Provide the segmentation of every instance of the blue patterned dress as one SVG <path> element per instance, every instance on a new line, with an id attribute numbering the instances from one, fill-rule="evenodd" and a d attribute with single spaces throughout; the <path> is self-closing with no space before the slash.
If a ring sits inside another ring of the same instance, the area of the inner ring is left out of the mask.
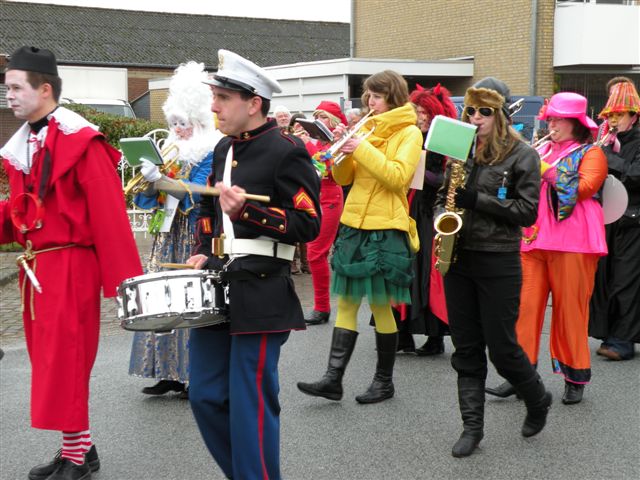
<path id="1" fill-rule="evenodd" d="M 188 351 L 189 329 L 178 329 L 174 333 L 159 335 L 149 332 L 136 332 L 134 336 L 130 360 L 129 375 L 160 380 L 172 380 L 187 384 L 189 379 Z M 185 263 L 190 256 L 193 246 L 199 198 L 198 194 L 184 196 L 180 202 L 169 232 L 156 234 L 146 266 L 146 273 L 159 271 L 158 263 Z M 186 179 L 190 182 L 202 185 L 206 184 L 212 166 L 213 154 L 211 151 L 201 162 L 194 166 L 184 165 L 175 179 Z M 150 210 L 159 208 L 157 195 L 149 197 L 138 193 L 133 202 L 141 209 Z"/>

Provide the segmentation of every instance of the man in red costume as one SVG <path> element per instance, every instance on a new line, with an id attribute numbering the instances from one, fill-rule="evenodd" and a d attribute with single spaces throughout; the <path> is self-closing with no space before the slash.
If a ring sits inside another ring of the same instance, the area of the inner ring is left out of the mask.
<path id="1" fill-rule="evenodd" d="M 22 46 L 10 57 L 5 79 L 8 103 L 16 117 L 27 121 L 0 150 L 0 156 L 9 179 L 10 199 L 0 204 L 0 243 L 17 242 L 25 247 L 19 281 L 22 297 L 24 330 L 32 367 L 31 418 L 33 428 L 62 431 L 62 450 L 49 463 L 37 466 L 29 472 L 29 479 L 88 479 L 99 466 L 98 456 L 90 437 L 88 407 L 90 373 L 97 353 L 100 319 L 100 288 L 106 298 L 115 296 L 117 286 L 123 279 L 143 273 L 128 219 L 116 167 L 120 154 L 108 144 L 97 128 L 78 115 L 58 105 L 61 87 L 55 56 L 48 50 Z"/>

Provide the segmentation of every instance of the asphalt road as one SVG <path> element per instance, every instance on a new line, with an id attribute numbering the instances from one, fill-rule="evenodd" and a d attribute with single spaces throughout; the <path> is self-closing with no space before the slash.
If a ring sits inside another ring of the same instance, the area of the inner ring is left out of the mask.
<path id="1" fill-rule="evenodd" d="M 284 348 L 280 365 L 282 420 L 281 454 L 284 479 L 517 479 L 640 479 L 640 359 L 616 363 L 595 356 L 598 343 L 592 340 L 593 382 L 586 389 L 582 404 L 571 406 L 562 405 L 563 379 L 550 373 L 548 362 L 541 361 L 540 373 L 555 397 L 547 428 L 538 436 L 524 440 L 519 431 L 525 413 L 523 403 L 512 398 L 503 400 L 488 397 L 485 418 L 485 437 L 475 455 L 465 459 L 454 459 L 449 453 L 461 430 L 453 371 L 450 365 L 451 345 L 447 338 L 445 354 L 432 359 L 400 354 L 395 368 L 396 397 L 377 405 L 358 405 L 353 398 L 367 388 L 375 365 L 374 335 L 368 324 L 368 308 L 362 307 L 360 314 L 361 335 L 345 378 L 345 398 L 339 403 L 305 396 L 296 389 L 295 382 L 319 379 L 325 368 L 332 326 L 327 324 L 292 334 Z M 92 477 L 97 480 L 160 479 L 216 479 L 224 478 L 203 445 L 188 404 L 174 396 L 151 398 L 140 394 L 140 389 L 153 382 L 127 376 L 131 338 L 129 332 L 116 332 L 103 338 L 92 377 L 92 434 L 102 462 L 102 469 Z M 49 459 L 59 447 L 59 434 L 29 428 L 29 359 L 21 342 L 10 344 L 0 365 L 0 479 L 24 479 L 32 465 Z M 501 380 L 492 369 L 488 382 L 492 385 Z M 541 359 L 548 358 L 545 332 Z M 423 338 L 415 337 L 419 346 Z"/>

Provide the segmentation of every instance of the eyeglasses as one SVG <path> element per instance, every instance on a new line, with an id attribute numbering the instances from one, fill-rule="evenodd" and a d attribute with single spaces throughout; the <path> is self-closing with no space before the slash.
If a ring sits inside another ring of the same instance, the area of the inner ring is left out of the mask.
<path id="1" fill-rule="evenodd" d="M 564 117 L 558 117 L 550 116 L 546 118 L 546 122 L 549 123 L 558 123 L 568 121 L 568 119 Z"/>
<path id="2" fill-rule="evenodd" d="M 482 117 L 489 117 L 493 115 L 495 113 L 495 109 L 491 107 L 483 107 L 465 106 L 465 113 L 470 117 L 471 117 L 478 111 Z"/>

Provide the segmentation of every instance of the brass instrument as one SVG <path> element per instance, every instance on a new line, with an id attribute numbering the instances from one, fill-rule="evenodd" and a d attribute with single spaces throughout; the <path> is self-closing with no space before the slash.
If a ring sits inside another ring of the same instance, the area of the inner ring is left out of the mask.
<path id="1" fill-rule="evenodd" d="M 610 137 L 616 134 L 618 130 L 618 126 L 610 126 L 609 129 L 606 134 L 601 136 L 595 143 L 596 146 L 601 147 L 605 145 L 610 139 Z"/>
<path id="2" fill-rule="evenodd" d="M 455 260 L 454 254 L 457 235 L 463 224 L 461 215 L 464 211 L 460 209 L 456 210 L 455 203 L 455 192 L 458 187 L 464 186 L 466 178 L 464 167 L 464 162 L 455 159 L 451 159 L 452 164 L 450 169 L 449 186 L 447 192 L 445 206 L 446 211 L 437 216 L 434 222 L 434 227 L 436 231 L 434 254 L 436 258 L 435 268 L 444 276 L 448 271 L 450 266 Z"/>
<path id="3" fill-rule="evenodd" d="M 552 135 L 553 134 L 557 132 L 556 130 L 551 130 L 548 134 L 541 138 L 531 145 L 533 147 L 532 148 L 536 149 L 540 148 L 548 143 L 551 140 L 549 140 Z"/>
<path id="4" fill-rule="evenodd" d="M 166 174 L 173 165 L 177 162 L 179 151 L 177 144 L 172 144 L 160 151 L 161 155 L 164 161 L 163 165 L 158 168 L 162 174 Z M 124 189 L 125 196 L 139 193 L 147 189 L 149 182 L 145 180 L 142 174 L 138 173 L 128 182 Z M 173 157 L 169 158 L 171 153 L 173 153 Z"/>
<path id="5" fill-rule="evenodd" d="M 370 119 L 374 111 L 369 111 L 366 115 L 362 117 L 360 121 L 344 134 L 341 139 L 332 144 L 330 148 L 327 150 L 327 154 L 334 158 L 334 164 L 337 165 L 341 163 L 347 155 L 343 153 L 338 153 L 346 143 L 347 141 L 356 136 L 361 139 L 364 140 L 374 132 L 376 126 L 364 134 L 359 132 Z"/>

